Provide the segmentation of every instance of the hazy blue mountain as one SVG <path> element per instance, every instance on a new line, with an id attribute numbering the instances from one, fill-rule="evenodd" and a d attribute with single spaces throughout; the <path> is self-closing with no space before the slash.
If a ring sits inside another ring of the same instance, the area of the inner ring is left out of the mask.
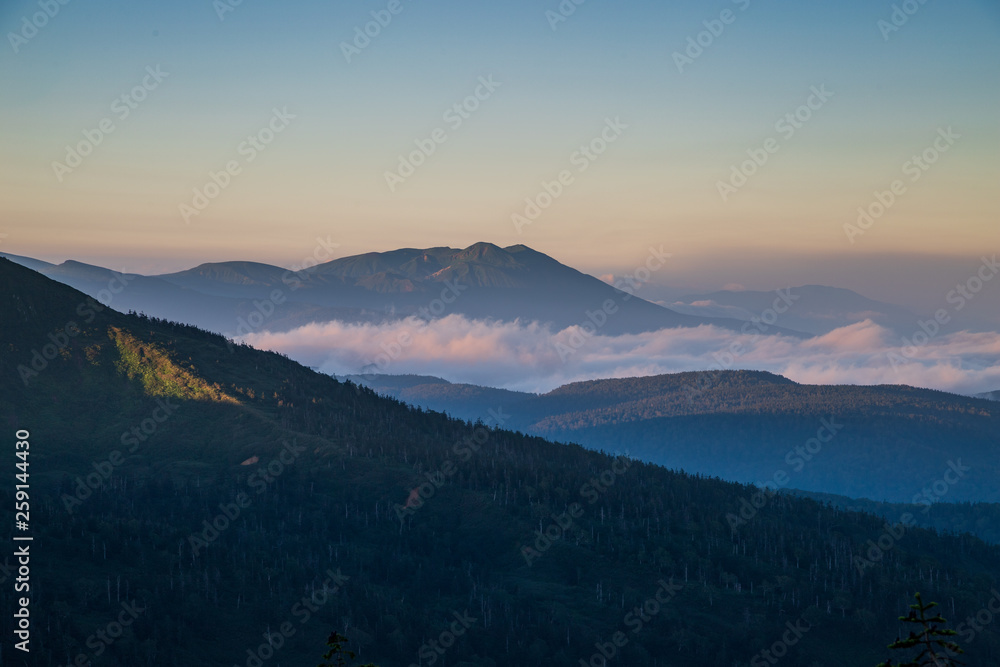
<path id="1" fill-rule="evenodd" d="M 261 263 L 240 261 L 217 263 L 207 263 L 185 271 L 156 276 L 160 279 L 179 286 L 221 296 L 258 296 L 263 289 L 281 285 L 281 279 L 288 271 L 279 267 Z"/>
<path id="2" fill-rule="evenodd" d="M 477 319 L 547 323 L 559 329 L 588 322 L 587 314 L 600 311 L 607 300 L 614 301 L 614 314 L 602 318 L 601 334 L 634 333 L 672 327 L 691 327 L 709 323 L 726 328 L 743 326 L 738 320 L 713 319 L 684 315 L 622 292 L 592 276 L 580 272 L 522 244 L 504 248 L 488 243 L 477 243 L 465 249 L 446 248 L 404 249 L 339 258 L 315 267 L 297 276 L 277 267 L 243 262 L 231 262 L 203 265 L 187 271 L 159 276 L 164 280 L 208 294 L 231 296 L 259 296 L 274 289 L 282 289 L 292 301 L 328 306 L 368 309 L 390 319 L 415 315 L 426 317 L 460 314 Z M 273 328 L 287 324 L 276 319 L 269 326 Z"/>
<path id="3" fill-rule="evenodd" d="M 537 395 L 529 393 L 468 384 L 456 384 L 440 378 L 430 376 L 406 375 L 361 374 L 336 377 L 368 387 L 381 394 L 391 396 L 417 407 L 445 412 L 454 417 L 470 421 L 482 418 L 492 410 L 505 410 Z"/>
<path id="4" fill-rule="evenodd" d="M 54 264 L 33 258 L 0 252 L 0 256 L 20 265 L 38 271 L 42 271 L 47 268 L 55 266 Z"/>
<path id="5" fill-rule="evenodd" d="M 834 494 L 789 489 L 787 493 L 801 497 L 810 498 L 829 506 L 848 511 L 870 513 L 884 518 L 895 524 L 902 523 L 906 514 L 914 524 L 948 534 L 971 534 L 990 544 L 1000 545 L 1000 503 L 973 503 L 967 502 L 955 503 L 946 501 L 930 503 L 890 503 L 861 498 L 851 498 Z"/>
<path id="6" fill-rule="evenodd" d="M 988 392 L 976 395 L 977 398 L 983 398 L 983 399 L 1000 401 L 1000 390 Z"/>
<path id="7" fill-rule="evenodd" d="M 262 281 L 241 283 L 240 274 L 223 265 L 203 265 L 209 279 L 205 281 L 174 279 L 130 273 L 122 273 L 102 267 L 71 260 L 58 265 L 0 253 L 4 257 L 81 291 L 102 304 L 124 312 L 132 310 L 152 316 L 190 323 L 229 336 L 267 329 L 283 330 L 317 321 L 340 319 L 355 321 L 381 321 L 382 314 L 360 308 L 337 308 L 283 298 L 271 301 L 272 283 Z M 288 270 L 261 264 L 232 262 L 228 264 L 260 267 L 262 271 L 270 269 L 269 278 L 279 281 Z M 261 319 L 260 326 L 251 326 L 247 321 L 255 312 Z M 227 289 L 212 287 L 225 284 L 227 280 L 243 288 Z M 294 293 L 286 288 L 285 297 Z"/>
<path id="8" fill-rule="evenodd" d="M 783 472 L 789 479 L 779 486 L 905 503 L 946 475 L 955 479 L 950 462 L 968 468 L 934 500 L 1000 502 L 1000 408 L 993 402 L 937 391 L 897 385 L 869 386 L 835 386 L 803 385 L 767 372 L 730 371 L 715 373 L 685 373 L 633 378 L 597 380 L 568 384 L 540 396 L 429 380 L 406 384 L 393 377 L 363 376 L 358 381 L 412 404 L 471 420 L 500 407 L 511 414 L 511 424 L 527 433 L 607 451 L 621 451 L 665 466 L 742 482 L 766 482 Z M 816 448 L 817 431 L 828 438 L 827 422 L 840 426 L 829 443 L 818 442 L 819 451 L 809 452 L 801 448 Z"/>
<path id="9" fill-rule="evenodd" d="M 778 324 L 787 328 L 817 334 L 824 334 L 834 329 L 869 319 L 878 324 L 901 333 L 911 333 L 919 320 L 916 315 L 899 306 L 873 300 L 847 289 L 816 285 L 807 285 L 791 288 L 791 294 L 799 298 L 786 313 L 781 314 Z M 774 302 L 775 293 L 763 291 L 723 291 L 684 296 L 673 303 L 666 304 L 672 309 L 691 315 L 706 317 L 724 317 L 746 320 L 758 316 Z"/>
<path id="10" fill-rule="evenodd" d="M 416 316 L 428 319 L 456 313 L 477 319 L 544 323 L 557 329 L 596 322 L 600 333 L 611 335 L 708 324 L 738 330 L 744 322 L 734 319 L 697 317 L 678 313 L 619 290 L 590 275 L 584 274 L 522 244 L 504 248 L 488 243 L 478 243 L 464 249 L 443 248 L 405 249 L 341 258 L 298 272 L 266 264 L 239 261 L 204 264 L 189 270 L 156 276 L 129 277 L 129 287 L 116 297 L 116 306 L 191 323 L 228 335 L 237 332 L 241 318 L 245 319 L 256 310 L 268 313 L 255 329 L 281 331 L 312 322 L 339 320 L 350 322 L 378 322 Z M 71 261 L 58 265 L 37 267 L 45 274 L 95 297 L 115 273 L 107 270 Z M 804 337 L 800 332 L 775 328 L 773 332 Z M 610 314 L 601 312 L 608 302 Z"/>

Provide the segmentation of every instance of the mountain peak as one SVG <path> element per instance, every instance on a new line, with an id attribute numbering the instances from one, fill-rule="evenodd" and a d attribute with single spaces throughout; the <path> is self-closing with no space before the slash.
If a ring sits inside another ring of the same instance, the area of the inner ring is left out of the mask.
<path id="1" fill-rule="evenodd" d="M 184 284 L 186 280 L 195 277 L 208 278 L 219 282 L 238 285 L 266 285 L 273 282 L 285 272 L 280 267 L 252 261 L 229 261 L 204 263 L 186 271 L 158 276 L 179 284 Z"/>
<path id="2" fill-rule="evenodd" d="M 455 254 L 454 259 L 460 261 L 476 261 L 491 264 L 497 264 L 510 265 L 514 261 L 510 254 L 498 246 L 494 244 L 486 242 L 478 242 Z"/>
<path id="3" fill-rule="evenodd" d="M 240 318 L 246 318 L 255 301 L 268 300 L 278 289 L 285 298 L 261 327 L 270 330 L 290 329 L 311 322 L 339 320 L 357 322 L 402 318 L 434 309 L 476 320 L 535 322 L 560 330 L 587 322 L 587 313 L 613 300 L 616 314 L 600 326 L 602 336 L 709 324 L 733 330 L 743 326 L 743 320 L 692 316 L 621 292 L 601 280 L 581 272 L 521 243 L 505 248 L 483 240 L 462 249 L 448 247 L 406 248 L 342 257 L 323 263 L 289 281 L 289 269 L 251 261 L 207 262 L 189 270 L 155 276 L 137 276 L 130 289 L 115 297 L 115 306 L 187 321 L 230 334 Z M 94 295 L 105 291 L 113 272 L 68 262 L 60 267 L 43 268 L 43 273 Z M 441 299 L 446 308 L 435 305 L 436 295 L 451 293 L 457 298 Z M 774 334 L 799 335 L 786 329 L 774 329 Z"/>
<path id="4" fill-rule="evenodd" d="M 700 387 L 707 377 L 703 371 L 690 371 L 685 372 L 648 376 L 600 379 L 579 381 L 560 386 L 547 394 L 548 396 L 598 393 L 606 395 L 632 395 L 638 393 L 649 395 L 661 395 L 671 392 L 684 393 Z M 744 370 L 723 370 L 712 374 L 712 387 L 731 387 L 747 389 L 758 386 L 771 385 L 797 385 L 797 383 L 783 376 L 766 371 Z"/>

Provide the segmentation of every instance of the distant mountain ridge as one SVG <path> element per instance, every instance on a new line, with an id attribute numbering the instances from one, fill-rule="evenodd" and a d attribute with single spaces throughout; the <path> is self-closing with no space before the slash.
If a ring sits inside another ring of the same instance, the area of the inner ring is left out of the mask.
<path id="1" fill-rule="evenodd" d="M 738 331 L 745 322 L 736 319 L 700 317 L 678 313 L 616 288 L 521 244 L 505 247 L 480 242 L 463 249 L 440 247 L 421 249 L 407 248 L 340 258 L 299 271 L 253 262 L 240 261 L 203 264 L 189 270 L 153 276 L 128 275 L 128 287 L 114 294 L 114 307 L 187 322 L 231 336 L 238 331 L 240 322 L 264 301 L 268 314 L 256 330 L 284 331 L 312 322 L 384 322 L 412 316 L 435 317 L 457 314 L 479 320 L 549 324 L 557 330 L 591 323 L 588 313 L 610 309 L 599 328 L 600 334 L 611 335 L 710 325 Z M 15 255 L 9 258 L 96 297 L 117 274 L 105 269 L 71 261 L 55 266 Z M 770 332 L 806 338 L 801 332 L 773 327 Z"/>
<path id="2" fill-rule="evenodd" d="M 844 510 L 871 513 L 885 518 L 894 524 L 902 523 L 907 513 L 917 525 L 934 529 L 946 534 L 973 534 L 988 543 L 996 545 L 1000 544 L 1000 503 L 953 503 L 945 501 L 935 502 L 922 497 L 915 503 L 888 503 L 862 498 L 853 498 L 818 492 L 809 492 L 790 488 L 787 493 L 801 497 L 805 497 Z"/>
<path id="3" fill-rule="evenodd" d="M 529 393 L 468 384 L 456 384 L 440 378 L 430 376 L 408 375 L 357 374 L 334 377 L 368 387 L 381 394 L 387 395 L 415 406 L 449 413 L 455 417 L 472 421 L 481 418 L 491 409 L 506 408 L 537 396 Z"/>
<path id="4" fill-rule="evenodd" d="M 909 311 L 896 305 L 873 300 L 847 289 L 817 285 L 804 285 L 793 288 L 792 292 L 798 297 L 795 306 L 781 315 L 780 324 L 788 328 L 818 335 L 824 334 L 838 328 L 866 320 L 870 320 L 891 330 L 902 333 L 910 333 L 917 324 L 919 318 Z M 775 292 L 746 290 L 724 290 L 709 293 L 688 295 L 666 306 L 683 313 L 708 317 L 731 317 L 739 319 L 748 319 L 757 316 L 772 304 Z"/>
<path id="5" fill-rule="evenodd" d="M 575 382 L 540 395 L 467 385 L 456 385 L 418 376 L 353 376 L 352 380 L 415 405 L 472 420 L 499 406 L 511 414 L 511 424 L 527 433 L 605 451 L 628 451 L 634 456 L 673 468 L 744 482 L 768 481 L 779 471 L 792 473 L 789 486 L 799 489 L 907 503 L 948 470 L 949 462 L 960 460 L 973 467 L 945 492 L 947 502 L 968 501 L 1000 502 L 1000 408 L 996 403 L 939 391 L 903 386 L 803 385 L 764 371 L 726 371 L 717 373 L 697 372 Z M 796 454 L 827 423 L 840 424 L 832 443 L 811 454 Z"/>

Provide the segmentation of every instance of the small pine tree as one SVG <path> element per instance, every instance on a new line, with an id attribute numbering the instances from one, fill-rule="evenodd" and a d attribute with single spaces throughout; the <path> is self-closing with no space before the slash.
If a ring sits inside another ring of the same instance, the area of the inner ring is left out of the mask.
<path id="1" fill-rule="evenodd" d="M 330 648 L 323 656 L 323 661 L 316 667 L 348 667 L 347 659 L 353 660 L 356 656 L 354 652 L 343 648 L 348 639 L 335 631 L 329 637 L 326 645 Z M 372 663 L 367 663 L 358 667 L 378 667 Z"/>
<path id="2" fill-rule="evenodd" d="M 891 659 L 877 667 L 951 667 L 964 664 L 945 653 L 949 651 L 959 654 L 964 652 L 957 644 L 947 639 L 958 634 L 954 631 L 943 626 L 948 622 L 939 614 L 928 618 L 927 612 L 938 605 L 934 601 L 925 605 L 922 601 L 921 593 L 915 593 L 916 604 L 909 605 L 911 610 L 908 615 L 899 617 L 903 622 L 919 625 L 921 630 L 916 634 L 911 630 L 906 639 L 900 638 L 888 646 L 889 649 L 900 650 L 919 648 L 919 652 L 913 660 L 902 663 L 894 663 Z"/>

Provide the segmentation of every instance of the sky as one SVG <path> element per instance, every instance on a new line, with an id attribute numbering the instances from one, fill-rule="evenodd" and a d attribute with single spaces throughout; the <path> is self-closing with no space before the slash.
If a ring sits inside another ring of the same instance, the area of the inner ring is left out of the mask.
<path id="1" fill-rule="evenodd" d="M 466 246 L 483 239 L 504 246 L 523 243 L 597 276 L 627 270 L 652 245 L 665 245 L 675 258 L 664 287 L 714 289 L 731 283 L 761 290 L 810 281 L 843 286 L 912 307 L 928 307 L 997 244 L 1000 126 L 1000 3 L 982 0 L 766 2 L 762 0 L 642 2 L 523 2 L 384 0 L 345 3 L 233 0 L 8 2 L 0 4 L 0 151 L 0 250 L 59 262 L 68 258 L 147 273 L 184 269 L 202 262 L 243 259 L 290 265 L 323 238 L 336 240 L 342 255 L 401 247 Z"/>

